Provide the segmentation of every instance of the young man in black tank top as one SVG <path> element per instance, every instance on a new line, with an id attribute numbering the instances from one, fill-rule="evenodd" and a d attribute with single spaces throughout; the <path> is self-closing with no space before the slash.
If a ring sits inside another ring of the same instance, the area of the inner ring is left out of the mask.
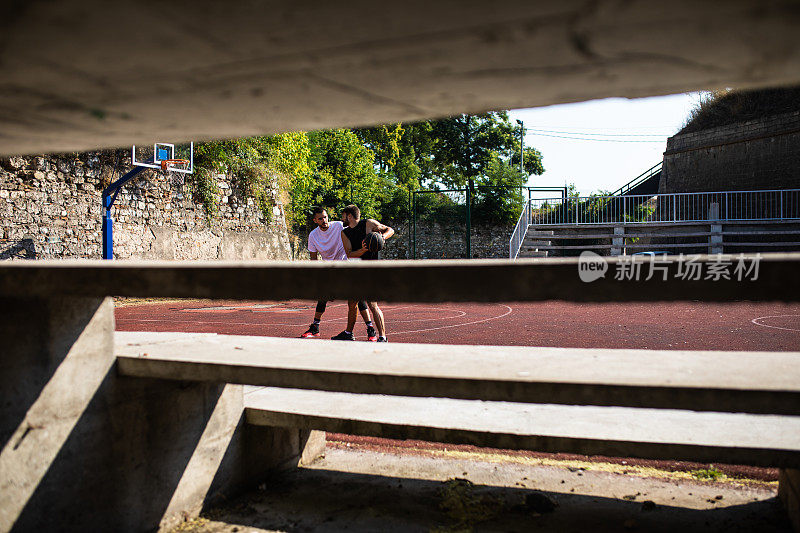
<path id="1" fill-rule="evenodd" d="M 366 235 L 372 232 L 381 233 L 384 239 L 389 239 L 394 233 L 393 229 L 373 219 L 360 220 L 360 209 L 355 205 L 349 205 L 342 211 L 342 220 L 344 227 L 341 235 L 344 248 L 348 258 L 359 258 L 363 260 L 379 260 L 379 252 L 372 253 L 366 247 L 364 242 Z M 371 312 L 373 320 L 378 331 L 378 342 L 387 342 L 385 325 L 383 313 L 376 302 L 367 302 Z M 352 331 L 356 320 L 355 305 L 351 305 L 348 314 L 348 331 Z"/>

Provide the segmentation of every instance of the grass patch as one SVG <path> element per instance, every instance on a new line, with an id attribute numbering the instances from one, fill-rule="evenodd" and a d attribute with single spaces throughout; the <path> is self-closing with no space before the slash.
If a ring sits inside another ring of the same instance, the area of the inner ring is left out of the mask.
<path id="1" fill-rule="evenodd" d="M 800 111 L 800 86 L 793 87 L 742 91 L 732 90 L 712 91 L 703 95 L 697 105 L 691 111 L 685 125 L 677 134 L 683 134 L 696 132 L 769 116 Z"/>
<path id="2" fill-rule="evenodd" d="M 708 469 L 703 469 L 690 471 L 691 475 L 697 479 L 711 481 L 720 481 L 725 479 L 726 477 L 724 473 L 716 468 L 712 466 Z"/>

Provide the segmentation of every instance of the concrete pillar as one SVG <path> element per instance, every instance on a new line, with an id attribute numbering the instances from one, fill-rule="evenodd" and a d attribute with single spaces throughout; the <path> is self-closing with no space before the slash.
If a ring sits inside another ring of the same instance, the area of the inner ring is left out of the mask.
<path id="1" fill-rule="evenodd" d="M 306 431 L 245 426 L 242 386 L 189 383 L 119 377 L 114 370 L 113 343 L 114 320 L 112 299 L 88 298 L 12 299 L 0 299 L 0 337 L 4 340 L 0 356 L 0 531 L 59 530 L 92 531 L 139 531 L 168 528 L 187 517 L 195 517 L 204 504 L 263 482 L 271 469 L 297 464 L 310 433 Z"/>
<path id="2" fill-rule="evenodd" d="M 779 475 L 779 483 L 778 494 L 786 510 L 793 528 L 794 532 L 800 532 L 800 470 L 796 469 L 781 469 Z"/>
<path id="3" fill-rule="evenodd" d="M 708 251 L 709 254 L 718 254 L 723 253 L 723 246 L 722 225 L 712 223 L 710 227 L 710 231 Z M 709 205 L 709 221 L 719 221 L 720 217 L 720 207 L 719 203 L 714 202 Z"/>
<path id="4" fill-rule="evenodd" d="M 612 246 L 610 250 L 610 256 L 621 256 L 624 252 L 624 242 L 625 226 L 614 226 L 614 235 L 612 238 Z"/>

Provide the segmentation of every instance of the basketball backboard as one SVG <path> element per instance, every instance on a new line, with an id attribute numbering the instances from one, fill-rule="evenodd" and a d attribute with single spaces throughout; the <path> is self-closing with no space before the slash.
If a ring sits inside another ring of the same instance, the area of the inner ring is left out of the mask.
<path id="1" fill-rule="evenodd" d="M 134 166 L 138 166 L 157 169 L 165 169 L 174 172 L 185 173 L 189 174 L 193 173 L 193 142 L 180 144 L 157 142 L 152 145 L 132 146 L 131 162 Z"/>

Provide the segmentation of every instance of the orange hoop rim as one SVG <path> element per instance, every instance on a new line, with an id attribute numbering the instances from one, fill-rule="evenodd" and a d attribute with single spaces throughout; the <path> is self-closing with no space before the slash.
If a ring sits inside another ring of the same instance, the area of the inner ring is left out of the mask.
<path id="1" fill-rule="evenodd" d="M 175 164 L 180 164 L 189 165 L 191 161 L 184 159 L 169 159 L 165 160 L 160 160 L 161 169 L 164 171 L 168 170 L 170 165 Z"/>

